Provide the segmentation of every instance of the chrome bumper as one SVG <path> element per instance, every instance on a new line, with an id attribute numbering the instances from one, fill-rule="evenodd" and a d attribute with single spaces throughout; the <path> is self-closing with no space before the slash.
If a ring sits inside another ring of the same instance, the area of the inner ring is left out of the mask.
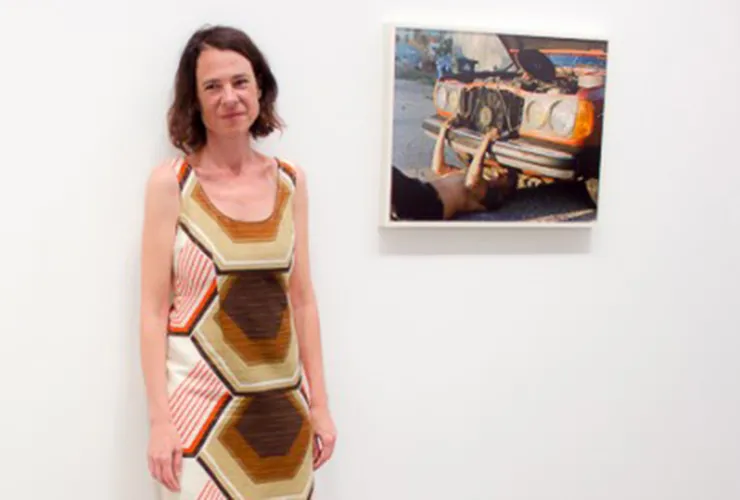
<path id="1" fill-rule="evenodd" d="M 494 143 L 489 145 L 488 152 L 500 165 L 534 173 L 544 176 L 559 179 L 569 180 L 575 178 L 574 167 L 575 159 L 573 155 L 567 152 L 540 146 L 519 138 Z M 465 128 L 451 128 L 448 132 L 448 142 L 453 149 L 461 153 L 475 154 L 482 139 L 481 133 Z M 443 119 L 437 116 L 432 116 L 423 121 L 422 128 L 426 135 L 436 140 L 439 134 Z"/>

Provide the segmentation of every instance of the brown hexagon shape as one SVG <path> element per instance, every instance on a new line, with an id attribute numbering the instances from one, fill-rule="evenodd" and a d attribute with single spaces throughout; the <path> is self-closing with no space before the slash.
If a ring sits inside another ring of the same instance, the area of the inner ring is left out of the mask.
<path id="1" fill-rule="evenodd" d="M 236 408 L 228 424 L 220 436 L 220 441 L 249 477 L 257 484 L 271 481 L 292 479 L 301 467 L 310 449 L 312 434 L 310 422 L 305 412 L 301 410 L 293 399 L 296 393 L 280 392 L 271 392 L 245 398 L 245 401 Z"/>

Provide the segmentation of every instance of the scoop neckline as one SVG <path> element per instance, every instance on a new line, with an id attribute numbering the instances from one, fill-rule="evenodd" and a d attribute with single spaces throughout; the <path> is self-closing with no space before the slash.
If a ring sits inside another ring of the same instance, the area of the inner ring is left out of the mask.
<path id="1" fill-rule="evenodd" d="M 217 206 L 210 197 L 203 186 L 199 178 L 195 168 L 186 156 L 185 161 L 192 172 L 196 185 L 200 190 L 204 201 L 206 202 L 210 209 L 214 211 L 218 216 L 227 220 L 231 223 L 242 225 L 248 225 L 263 224 L 273 219 L 277 210 L 280 197 L 280 190 L 281 186 L 280 179 L 280 173 L 281 163 L 278 157 L 273 156 L 276 165 L 275 174 L 275 193 L 271 210 L 266 217 L 262 219 L 252 220 L 247 220 L 234 217 L 226 213 Z"/>

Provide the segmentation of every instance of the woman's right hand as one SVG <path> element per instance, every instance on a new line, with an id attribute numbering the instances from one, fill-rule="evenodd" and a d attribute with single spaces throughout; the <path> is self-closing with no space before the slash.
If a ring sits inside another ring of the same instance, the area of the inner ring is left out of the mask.
<path id="1" fill-rule="evenodd" d="M 180 487 L 179 482 L 182 469 L 182 446 L 177 432 L 173 424 L 169 423 L 163 423 L 161 424 L 152 424 L 150 433 L 150 437 L 148 451 L 148 463 L 150 472 L 153 477 L 171 491 L 179 491 Z"/>

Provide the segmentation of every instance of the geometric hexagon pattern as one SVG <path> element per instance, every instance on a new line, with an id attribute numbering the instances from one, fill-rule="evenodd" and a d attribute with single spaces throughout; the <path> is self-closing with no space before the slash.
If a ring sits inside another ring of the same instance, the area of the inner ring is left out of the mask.
<path id="1" fill-rule="evenodd" d="M 221 312 L 229 317 L 232 322 L 248 337 L 253 340 L 268 340 L 276 337 L 282 321 L 283 314 L 287 308 L 287 300 L 286 295 L 277 273 L 269 271 L 254 271 L 233 277 L 227 289 L 224 287 L 221 304 Z"/>
<path id="2" fill-rule="evenodd" d="M 200 458 L 218 483 L 227 484 L 227 494 L 234 495 L 236 491 L 246 493 L 246 498 L 309 498 L 311 482 L 307 474 L 311 474 L 312 438 L 307 406 L 298 389 L 241 398 L 229 407 L 228 415 L 213 432 L 214 439 L 210 439 L 203 449 Z"/>
<path id="3" fill-rule="evenodd" d="M 162 486 L 162 498 L 182 500 L 263 499 L 307 500 L 312 497 L 314 485 L 312 459 L 314 443 L 307 398 L 302 391 L 304 383 L 293 314 L 288 296 L 288 285 L 293 266 L 294 235 L 292 202 L 296 179 L 295 170 L 287 161 L 278 160 L 275 204 L 270 215 L 262 221 L 242 221 L 231 218 L 216 207 L 198 180 L 197 173 L 185 159 L 179 159 L 172 164 L 180 187 L 180 210 L 173 254 L 173 294 L 167 329 L 167 385 L 170 415 L 183 445 L 184 457 L 180 493 L 171 493 Z"/>
<path id="4" fill-rule="evenodd" d="M 231 314 L 223 306 L 224 301 L 237 296 L 239 289 L 233 296 L 234 284 L 245 277 L 227 273 L 217 278 L 218 297 L 213 300 L 194 329 L 192 336 L 196 345 L 221 375 L 224 382 L 235 395 L 250 394 L 254 392 L 289 388 L 298 385 L 301 380 L 301 369 L 298 344 L 291 309 L 285 306 L 279 317 L 280 322 L 274 321 L 275 314 L 268 312 L 262 318 L 260 309 L 251 309 L 248 305 L 239 311 L 231 310 Z M 263 300 L 257 290 L 254 295 L 243 295 L 238 299 L 244 303 Z M 266 339 L 265 331 L 269 327 L 274 332 Z M 244 319 L 251 312 L 255 317 Z M 247 333 L 257 330 L 254 337 Z"/>
<path id="5" fill-rule="evenodd" d="M 233 417 L 231 430 L 237 435 L 262 458 L 286 456 L 295 442 L 306 420 L 297 407 L 281 392 L 276 393 L 258 394 L 252 397 L 250 401 L 244 402 L 241 414 Z"/>

